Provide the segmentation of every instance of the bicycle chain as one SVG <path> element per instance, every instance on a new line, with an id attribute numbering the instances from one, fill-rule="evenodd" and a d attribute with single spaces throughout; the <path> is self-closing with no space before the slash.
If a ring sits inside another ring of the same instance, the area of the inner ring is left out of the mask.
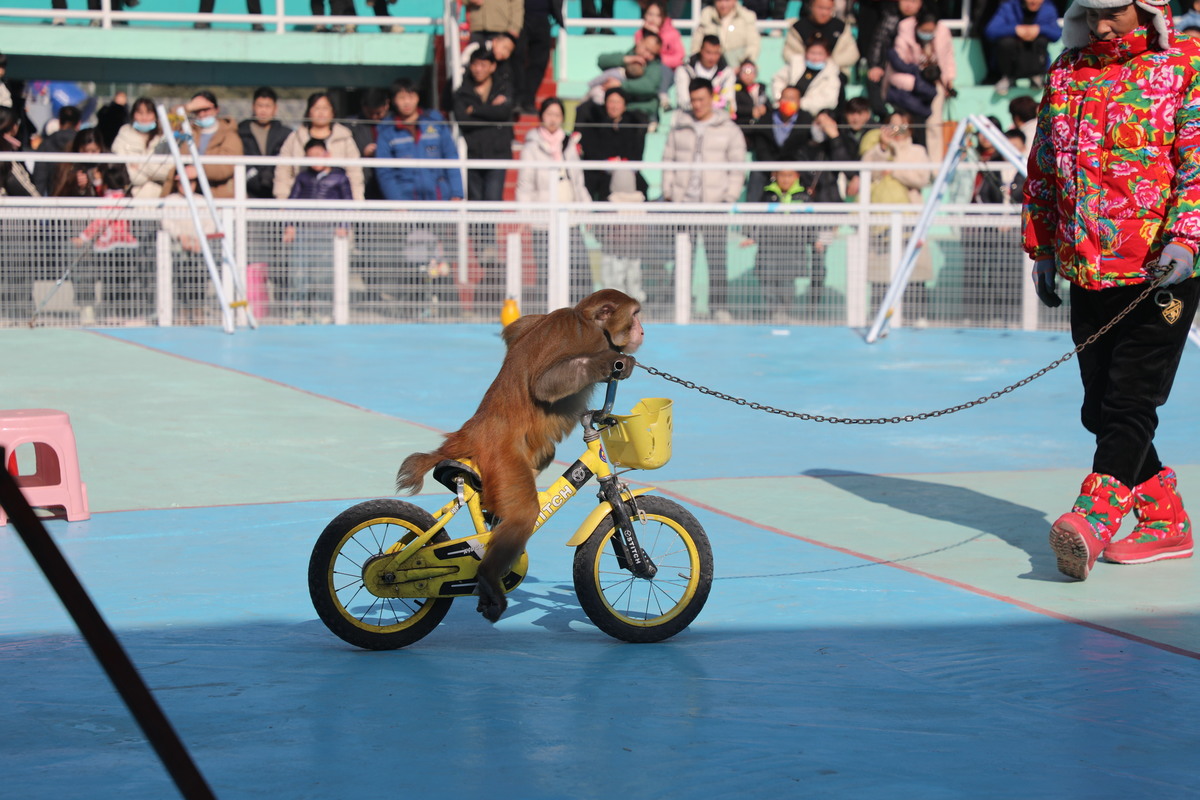
<path id="1" fill-rule="evenodd" d="M 653 375 L 658 376 L 691 390 L 758 411 L 762 411 L 804 421 L 835 424 L 888 424 L 918 421 L 936 418 L 978 406 L 1001 397 L 1036 380 L 1069 360 L 1092 344 L 1128 315 L 1155 290 L 1159 288 L 1165 274 L 1149 284 L 1144 291 L 1125 308 L 1092 335 L 1059 358 L 1023 379 L 1004 388 L 979 397 L 974 400 L 938 410 L 906 415 L 886 417 L 851 418 L 804 413 L 778 408 L 737 397 L 703 386 L 639 362 L 635 364 Z"/>

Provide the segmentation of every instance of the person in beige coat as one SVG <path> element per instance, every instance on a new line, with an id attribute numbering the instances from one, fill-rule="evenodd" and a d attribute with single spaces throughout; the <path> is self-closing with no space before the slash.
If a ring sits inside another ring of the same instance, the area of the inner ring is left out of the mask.
<path id="1" fill-rule="evenodd" d="M 870 163 L 893 162 L 911 164 L 929 163 L 928 154 L 924 147 L 913 143 L 910 128 L 910 117 L 902 112 L 894 112 L 880 130 L 878 140 L 867 147 L 860 160 Z M 871 203 L 893 204 L 903 202 L 919 206 L 923 203 L 922 190 L 931 184 L 934 174 L 931 167 L 916 167 L 872 172 Z M 872 285 L 872 306 L 877 306 L 891 281 L 890 228 L 872 229 L 868 261 L 868 279 Z M 927 290 L 924 284 L 933 278 L 932 258 L 928 246 L 922 248 L 910 277 L 907 292 L 908 304 L 920 317 L 925 314 Z M 912 227 L 905 225 L 904 236 L 911 234 Z"/>
<path id="2" fill-rule="evenodd" d="M 695 163 L 739 163 L 745 161 L 747 149 L 741 128 L 728 116 L 714 111 L 712 83 L 705 79 L 696 77 L 690 85 L 691 112 L 677 112 L 668 136 L 662 160 L 666 162 Z M 745 179 L 745 168 L 726 170 L 663 170 L 662 199 L 672 202 L 732 203 L 740 197 Z M 694 255 L 703 239 L 708 265 L 709 309 L 717 322 L 731 322 L 732 318 L 727 308 L 727 223 L 723 221 L 717 224 L 698 225 L 690 229 Z"/>
<path id="3" fill-rule="evenodd" d="M 692 35 L 691 53 L 699 53 L 705 35 L 716 35 L 720 41 L 726 62 L 737 66 L 747 60 L 759 63 L 761 41 L 757 26 L 757 17 L 754 12 L 747 9 L 737 0 L 714 0 L 713 5 L 702 8 Z"/>
<path id="4" fill-rule="evenodd" d="M 131 182 L 131 197 L 162 197 L 163 187 L 172 174 L 172 160 L 163 138 L 158 121 L 153 100 L 146 97 L 136 99 L 132 107 L 132 122 L 121 126 L 113 142 L 112 153 L 135 158 L 126 164 Z"/>
<path id="5" fill-rule="evenodd" d="M 219 107 L 214 94 L 206 90 L 197 93 L 183 109 L 193 118 L 192 131 L 197 143 L 197 149 L 202 156 L 215 157 L 228 155 L 239 156 L 244 154 L 241 138 L 232 119 L 219 116 Z M 214 198 L 233 198 L 235 194 L 233 164 L 206 163 L 202 166 Z M 175 169 L 171 167 L 161 191 L 161 196 L 167 196 L 175 190 Z M 194 170 L 189 165 L 188 178 L 194 178 Z"/>
<path id="6" fill-rule="evenodd" d="M 466 16 L 472 41 L 485 41 L 496 33 L 507 32 L 516 40 L 524 27 L 524 0 L 471 0 L 467 0 L 467 9 Z"/>
<path id="7" fill-rule="evenodd" d="M 851 28 L 837 15 L 835 0 L 809 0 L 802 5 L 803 13 L 788 29 L 783 50 L 783 60 L 785 64 L 798 57 L 803 57 L 808 45 L 815 41 L 823 41 L 830 47 L 830 59 L 847 74 L 860 59 L 860 53 Z"/>
<path id="8" fill-rule="evenodd" d="M 361 154 L 350 129 L 334 121 L 334 107 L 329 96 L 322 91 L 309 96 L 304 122 L 289 135 L 281 147 L 279 156 L 303 158 L 305 154 L 305 145 L 312 139 L 323 140 L 331 158 L 359 158 Z M 281 164 L 276 167 L 273 192 L 275 199 L 288 200 L 296 176 L 304 166 Z M 353 199 L 360 202 L 365 196 L 365 186 L 363 170 L 360 166 L 344 166 L 344 170 L 350 182 Z"/>

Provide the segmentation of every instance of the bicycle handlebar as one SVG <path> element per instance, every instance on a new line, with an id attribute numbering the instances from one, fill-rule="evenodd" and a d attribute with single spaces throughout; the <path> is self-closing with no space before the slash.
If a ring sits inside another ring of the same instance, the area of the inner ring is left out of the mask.
<path id="1" fill-rule="evenodd" d="M 618 360 L 614 363 L 613 371 L 608 379 L 604 406 L 598 415 L 598 420 L 605 420 L 610 416 L 615 400 L 618 383 L 626 368 L 626 362 Z"/>

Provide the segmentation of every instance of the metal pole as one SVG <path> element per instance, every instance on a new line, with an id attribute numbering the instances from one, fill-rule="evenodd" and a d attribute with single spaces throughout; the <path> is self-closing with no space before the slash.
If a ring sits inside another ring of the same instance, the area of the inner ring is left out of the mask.
<path id="1" fill-rule="evenodd" d="M 211 800 L 215 796 L 172 726 L 139 674 L 136 668 L 51 537 L 22 494 L 15 480 L 2 465 L 6 462 L 4 448 L 0 447 L 0 502 L 27 548 L 77 626 L 110 680 L 169 773 L 181 795 L 188 800 Z"/>
<path id="2" fill-rule="evenodd" d="M 224 330 L 231 335 L 234 331 L 234 321 L 230 306 L 226 299 L 208 240 L 201 221 L 190 183 L 186 178 L 186 173 L 179 148 L 164 105 L 159 104 L 157 108 L 160 124 L 165 132 L 164 136 L 176 165 L 177 175 L 184 175 L 181 185 L 189 209 L 209 274 L 220 304 Z M 203 175 L 202 169 L 196 164 L 197 175 Z M 214 215 L 213 224 L 218 225 L 219 221 Z M 186 131 L 187 125 L 185 116 L 184 125 Z M 190 138 L 191 133 L 184 133 Z"/>
<path id="3" fill-rule="evenodd" d="M 225 232 L 229 228 L 221 223 L 221 217 L 218 213 L 207 176 L 202 167 L 199 150 L 185 111 L 181 107 L 179 111 L 181 118 L 181 129 L 187 138 L 188 146 L 196 167 L 198 183 L 220 237 L 221 249 L 223 261 L 233 279 L 233 288 L 231 293 L 236 301 L 230 305 L 243 308 L 248 323 L 251 328 L 257 328 L 257 321 L 246 300 L 245 283 L 238 272 L 229 239 Z"/>
<path id="4" fill-rule="evenodd" d="M 890 321 L 903 294 L 910 276 L 916 264 L 918 254 L 925 243 L 925 239 L 935 211 L 948 183 L 963 155 L 968 120 L 963 119 L 957 127 L 940 170 L 904 251 L 896 277 L 892 282 L 878 311 L 874 322 L 866 337 L 867 343 L 874 343 L 883 333 Z"/>

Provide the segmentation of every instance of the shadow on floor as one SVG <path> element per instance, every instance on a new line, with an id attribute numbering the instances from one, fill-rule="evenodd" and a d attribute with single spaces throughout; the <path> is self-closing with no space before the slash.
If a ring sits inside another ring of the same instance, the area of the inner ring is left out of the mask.
<path id="1" fill-rule="evenodd" d="M 868 501 L 912 514 L 979 531 L 977 535 L 937 549 L 916 554 L 894 561 L 906 561 L 961 546 L 984 535 L 994 536 L 1026 553 L 1030 568 L 1019 578 L 1060 582 L 1066 580 L 1057 570 L 1055 559 L 1046 542 L 1050 521 L 1040 511 L 970 489 L 927 481 L 851 472 L 814 469 L 804 473 Z"/>

